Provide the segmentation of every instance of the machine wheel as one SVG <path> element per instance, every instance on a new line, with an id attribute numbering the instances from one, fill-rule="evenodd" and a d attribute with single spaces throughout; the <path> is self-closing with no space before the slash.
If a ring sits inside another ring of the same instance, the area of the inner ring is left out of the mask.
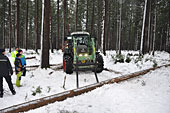
<path id="1" fill-rule="evenodd" d="M 67 55 L 65 57 L 64 55 L 63 62 L 63 67 L 64 71 L 68 74 L 72 74 L 73 72 L 73 67 L 72 60 L 71 56 Z"/>
<path id="2" fill-rule="evenodd" d="M 97 67 L 96 71 L 97 73 L 101 73 L 103 71 L 104 63 L 103 58 L 100 54 L 96 54 L 96 59 L 98 67 Z"/>

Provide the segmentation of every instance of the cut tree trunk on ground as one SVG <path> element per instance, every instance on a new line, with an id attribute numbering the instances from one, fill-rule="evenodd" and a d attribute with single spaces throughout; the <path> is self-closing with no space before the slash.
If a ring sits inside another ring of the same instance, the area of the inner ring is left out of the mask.
<path id="1" fill-rule="evenodd" d="M 37 57 L 34 56 L 32 57 L 26 57 L 26 59 L 35 59 Z"/>
<path id="2" fill-rule="evenodd" d="M 63 68 L 63 64 L 50 64 L 50 68 L 51 68 L 56 71 Z M 30 66 L 26 66 L 27 71 L 29 68 L 29 70 L 33 70 L 41 66 L 39 65 L 34 65 Z M 14 71 L 14 66 L 13 69 Z"/>
<path id="3" fill-rule="evenodd" d="M 104 68 L 103 70 L 115 73 L 116 74 L 121 74 L 121 72 L 116 71 L 112 69 Z"/>

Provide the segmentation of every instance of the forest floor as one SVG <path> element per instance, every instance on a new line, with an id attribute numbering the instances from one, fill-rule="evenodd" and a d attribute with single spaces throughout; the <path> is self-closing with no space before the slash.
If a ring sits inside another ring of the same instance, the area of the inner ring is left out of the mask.
<path id="1" fill-rule="evenodd" d="M 91 92 L 71 99 L 68 99 L 63 102 L 57 102 L 54 104 L 49 105 L 36 110 L 36 112 L 53 112 L 72 113 L 72 112 L 79 113 L 105 113 L 103 112 L 110 113 L 114 112 L 121 113 L 126 112 L 133 113 L 137 112 L 144 113 L 139 110 L 143 110 L 147 113 L 151 112 L 158 113 L 164 112 L 165 113 L 169 113 L 170 111 L 169 105 L 170 93 L 170 67 L 167 68 L 162 68 L 155 71 L 151 72 L 140 78 L 135 79 L 124 83 L 110 85 L 106 85 Z M 76 74 L 74 73 L 70 75 L 65 74 L 62 69 L 56 71 L 51 68 L 47 69 L 35 68 L 37 69 L 27 71 L 26 77 L 22 77 L 21 83 L 22 87 L 15 87 L 16 77 L 15 73 L 12 77 L 12 81 L 16 90 L 17 94 L 13 96 L 9 90 L 7 84 L 4 79 L 4 97 L 0 99 L 0 109 L 32 100 L 47 96 L 68 90 L 76 88 Z M 115 63 L 116 55 L 116 51 L 107 51 L 107 55 L 102 57 L 104 57 L 104 67 L 110 69 L 114 70 L 115 72 L 104 71 L 98 74 L 99 81 L 103 81 L 112 78 L 142 70 L 156 66 L 162 65 L 170 63 L 170 54 L 165 52 L 161 52 L 157 51 L 154 56 L 147 54 L 142 57 L 142 58 L 136 55 L 139 52 L 135 51 L 121 51 L 125 59 L 129 58 L 131 59 L 130 63 Z M 87 72 L 80 72 L 79 77 L 79 83 L 80 87 L 94 83 L 96 83 L 94 73 L 89 71 Z M 36 65 L 40 64 L 40 55 L 31 50 L 25 51 L 24 49 L 24 56 L 29 57 L 35 56 L 36 58 L 27 60 L 27 66 Z M 55 51 L 54 53 L 50 53 L 50 64 L 58 64 L 62 63 L 62 51 Z M 65 90 L 63 87 L 64 78 L 66 75 L 66 79 Z M 12 62 L 11 54 L 7 52 L 7 55 Z M 35 112 L 34 110 L 29 112 Z M 149 106 L 145 106 L 149 104 Z M 128 108 L 130 109 L 123 109 Z"/>

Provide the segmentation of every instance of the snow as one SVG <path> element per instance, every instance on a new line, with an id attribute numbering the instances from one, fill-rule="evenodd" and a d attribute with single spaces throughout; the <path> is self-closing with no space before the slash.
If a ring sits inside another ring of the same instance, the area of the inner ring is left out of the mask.
<path id="1" fill-rule="evenodd" d="M 57 112 L 64 110 L 73 112 L 74 111 L 86 113 L 98 113 L 96 112 L 105 113 L 103 112 L 109 113 L 113 112 L 122 113 L 127 111 L 127 113 L 136 113 L 140 110 L 145 110 L 146 113 L 150 111 L 156 113 L 168 113 L 170 110 L 168 101 L 170 93 L 170 67 L 166 68 L 162 68 L 158 70 L 151 72 L 144 76 L 134 80 L 126 82 L 120 84 L 106 85 L 91 92 L 80 96 L 69 99 L 63 102 L 57 102 L 48 106 L 40 108 L 35 111 L 29 111 L 32 112 L 53 112 L 54 109 Z M 0 99 L 0 109 L 32 100 L 55 94 L 68 90 L 76 88 L 76 74 L 74 73 L 70 75 L 65 74 L 62 69 L 57 71 L 52 68 L 46 69 L 37 68 L 32 70 L 28 69 L 26 77 L 22 77 L 21 81 L 22 87 L 15 87 L 16 77 L 15 73 L 12 77 L 12 81 L 16 90 L 17 94 L 13 96 L 9 90 L 6 82 L 4 79 L 4 97 Z M 111 69 L 119 73 L 104 71 L 98 74 L 99 81 L 103 81 L 112 78 L 153 67 L 153 61 L 157 62 L 158 66 L 170 63 L 170 54 L 163 52 L 156 51 L 154 57 L 148 54 L 144 56 L 142 60 L 135 63 L 135 59 L 139 56 L 129 56 L 133 60 L 129 63 L 118 63 L 114 64 L 112 57 L 116 55 L 116 51 L 106 51 L 107 55 L 103 56 L 106 68 Z M 80 87 L 95 83 L 96 81 L 94 73 L 87 71 L 89 72 L 80 72 L 79 77 L 79 85 Z M 27 51 L 23 50 L 26 57 L 30 57 L 35 56 L 36 58 L 27 60 L 27 65 L 40 65 L 40 55 L 36 54 L 32 49 Z M 62 63 L 62 51 L 60 50 L 58 51 L 54 51 L 54 53 L 50 53 L 50 64 L 57 64 Z M 137 54 L 139 51 L 122 51 L 122 54 L 126 57 L 128 53 Z M 32 95 L 38 87 L 41 89 L 41 93 L 36 93 L 36 95 Z M 63 87 L 64 78 L 66 75 L 66 79 L 65 90 Z M 7 52 L 7 55 L 12 62 L 11 54 Z M 73 106 L 77 106 L 76 108 Z M 141 85 L 144 84 L 144 86 Z"/>
<path id="2" fill-rule="evenodd" d="M 55 102 L 54 104 L 50 104 L 46 106 L 33 110 L 31 110 L 27 113 L 54 113 L 52 112 L 59 113 L 114 113 L 112 112 L 119 113 L 169 113 L 170 111 L 170 107 L 169 109 L 170 103 L 169 104 L 170 98 L 170 67 L 166 68 L 165 67 L 154 71 L 153 71 L 141 77 L 125 82 L 124 82 L 118 84 L 106 85 L 102 87 L 90 92 L 76 97 L 70 98 L 62 102 Z"/>

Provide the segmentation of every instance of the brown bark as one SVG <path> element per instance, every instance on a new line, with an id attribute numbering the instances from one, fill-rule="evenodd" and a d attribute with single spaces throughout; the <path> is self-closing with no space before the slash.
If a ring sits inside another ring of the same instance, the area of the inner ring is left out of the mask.
<path id="1" fill-rule="evenodd" d="M 25 29 L 24 42 L 24 46 L 27 51 L 28 48 L 28 43 L 27 45 L 28 35 L 28 12 L 29 4 L 29 0 L 27 0 L 26 3 L 26 10 L 25 23 Z"/>
<path id="2" fill-rule="evenodd" d="M 50 24 L 49 16 L 50 10 L 50 0 L 44 0 L 44 30 L 43 34 L 42 47 L 42 56 L 40 57 L 42 57 L 41 61 L 42 59 L 41 64 L 41 68 L 48 68 L 49 66 L 49 44 L 50 46 L 49 39 L 50 27 L 49 23 Z"/>
<path id="3" fill-rule="evenodd" d="M 92 0 L 92 13 L 91 17 L 92 15 L 91 20 L 92 18 L 91 23 L 91 29 L 90 33 L 93 37 L 94 35 L 94 12 L 95 8 L 94 4 L 94 0 Z"/>
<path id="4" fill-rule="evenodd" d="M 145 23 L 144 27 L 145 25 L 144 30 L 143 41 L 143 45 L 142 54 L 145 54 L 149 52 L 149 49 L 147 41 L 148 41 L 148 37 L 149 23 L 149 14 L 152 1 L 153 0 L 147 0 L 146 13 Z"/>
<path id="5" fill-rule="evenodd" d="M 59 47 L 60 41 L 59 43 L 60 33 L 59 35 L 60 30 L 60 26 L 59 13 L 60 13 L 59 10 L 59 0 L 57 0 L 57 35 L 56 44 L 57 48 L 56 46 L 57 50 L 61 47 Z"/>
<path id="6" fill-rule="evenodd" d="M 107 2 L 109 2 L 108 5 L 108 21 L 107 28 L 107 32 L 106 45 L 106 50 L 109 50 L 110 48 L 110 42 L 109 44 L 110 40 L 110 16 L 111 16 L 110 12 L 111 14 L 110 9 L 111 8 L 110 4 L 111 6 L 110 1 Z"/>
<path id="7" fill-rule="evenodd" d="M 151 18 L 151 3 L 148 5 L 150 5 L 149 8 L 149 15 L 148 19 L 149 17 L 148 22 L 148 31 L 147 38 L 148 36 L 147 43 L 147 51 L 150 52 L 150 48 L 151 40 L 151 31 L 152 33 L 151 28 L 151 21 L 152 23 Z"/>
<path id="8" fill-rule="evenodd" d="M 157 25 L 156 27 L 157 23 L 157 13 L 156 8 L 155 6 L 155 10 L 154 14 L 155 12 L 154 23 L 154 34 L 152 44 L 152 55 L 154 55 L 155 51 L 155 45 L 156 33 L 156 29 Z"/>
<path id="9" fill-rule="evenodd" d="M 14 46 L 20 47 L 20 0 L 17 0 L 17 14 L 16 27 L 16 45 Z"/>
<path id="10" fill-rule="evenodd" d="M 50 7 L 49 17 L 50 25 L 50 35 L 49 33 L 50 40 L 50 44 L 51 52 L 53 53 L 54 52 L 53 49 L 53 34 L 52 36 L 53 32 L 52 29 L 53 31 L 52 27 L 53 29 L 52 18 L 52 13 L 51 2 L 49 7 Z"/>
<path id="11" fill-rule="evenodd" d="M 7 47 L 6 46 L 6 42 L 5 44 L 6 38 L 5 39 L 6 35 L 5 37 L 6 34 L 5 33 L 6 29 L 5 28 L 6 24 L 5 17 L 6 3 L 7 2 L 3 1 L 3 48 Z"/>
<path id="12" fill-rule="evenodd" d="M 75 18 L 75 31 L 77 31 L 77 24 L 78 12 L 78 0 L 76 0 L 76 5 Z"/>
<path id="13" fill-rule="evenodd" d="M 66 27 L 67 31 L 66 33 L 67 35 L 70 34 L 70 6 L 68 9 L 68 3 L 67 5 L 67 17 L 66 15 L 67 19 L 67 27 L 66 25 L 67 29 Z M 69 5 L 71 6 L 71 2 Z M 70 2 L 72 1 L 70 0 L 69 0 Z"/>
<path id="14" fill-rule="evenodd" d="M 105 41 L 106 43 L 107 33 L 106 35 L 107 31 L 107 26 L 108 16 L 107 11 L 108 13 L 108 0 L 105 0 L 105 10 L 104 23 L 104 31 L 103 44 L 103 54 L 106 55 L 106 46 Z"/>
<path id="15" fill-rule="evenodd" d="M 67 16 L 67 0 L 64 0 L 63 2 L 64 6 L 63 11 L 63 18 L 64 16 L 63 21 L 63 30 L 62 43 L 62 47 L 64 44 L 64 38 L 66 35 L 66 24 L 67 18 L 66 20 Z"/>
<path id="16" fill-rule="evenodd" d="M 101 0 L 97 0 L 97 14 L 98 12 L 97 16 L 98 14 L 97 19 L 98 17 L 97 22 L 97 41 L 96 45 L 97 51 L 101 45 L 101 21 L 100 23 L 101 19 L 101 15 L 100 17 L 101 13 L 101 9 L 100 11 L 101 7 Z M 87 24 L 86 23 L 86 25 L 87 25 Z M 86 28 L 87 28 L 87 27 L 86 26 Z"/>
<path id="17" fill-rule="evenodd" d="M 119 8 L 117 4 L 116 7 L 117 5 L 116 10 L 116 15 L 117 19 L 116 24 L 116 30 L 117 28 L 116 33 L 116 53 L 118 53 L 118 51 L 119 47 L 118 49 L 119 43 L 119 25 L 118 18 Z M 119 0 L 116 0 L 117 3 Z"/>
<path id="18" fill-rule="evenodd" d="M 89 0 L 87 0 L 86 3 L 86 30 L 88 33 L 88 10 L 89 4 Z"/>
<path id="19" fill-rule="evenodd" d="M 40 0 L 35 0 L 35 21 L 34 19 L 35 25 L 35 50 L 38 54 L 39 42 L 39 38 L 38 33 L 39 35 L 38 30 L 39 32 L 38 25 L 38 14 L 39 6 L 39 2 L 38 1 Z"/>
<path id="20" fill-rule="evenodd" d="M 121 42 L 122 38 L 121 40 L 122 36 L 122 4 L 124 3 L 120 3 L 120 15 L 119 28 L 119 39 L 118 50 L 118 54 L 121 54 Z"/>
<path id="21" fill-rule="evenodd" d="M 167 50 L 170 54 L 170 1 L 168 2 L 169 8 L 169 25 L 168 38 L 168 50 Z"/>
<path id="22" fill-rule="evenodd" d="M 11 13 L 11 0 L 9 0 L 9 52 L 11 52 L 11 45 L 12 31 L 12 26 Z"/>

